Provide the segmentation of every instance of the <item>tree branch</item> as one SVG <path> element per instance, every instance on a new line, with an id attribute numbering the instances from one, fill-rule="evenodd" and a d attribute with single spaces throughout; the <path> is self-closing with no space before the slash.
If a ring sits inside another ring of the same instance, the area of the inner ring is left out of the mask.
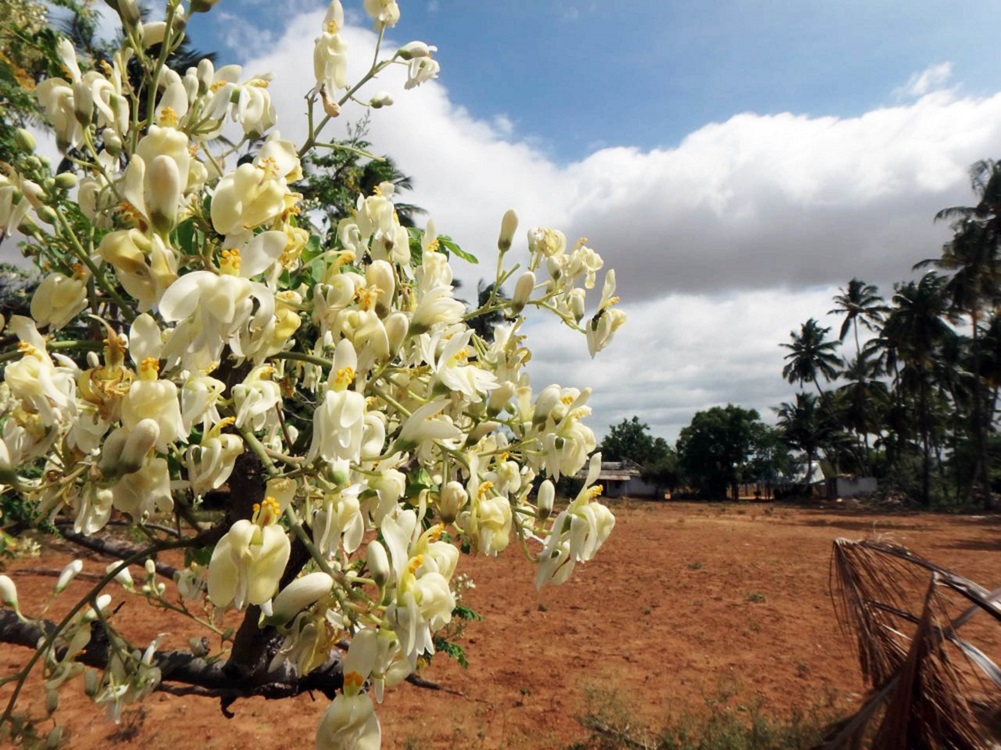
<path id="1" fill-rule="evenodd" d="M 259 682 L 250 682 L 227 669 L 229 662 L 224 660 L 208 660 L 189 651 L 156 651 L 152 663 L 161 671 L 161 681 L 156 690 L 178 695 L 196 695 L 221 699 L 224 713 L 231 716 L 227 709 L 232 703 L 241 698 L 262 697 L 271 700 L 289 698 L 304 692 L 317 691 L 331 700 L 342 685 L 342 669 L 340 653 L 334 650 L 326 663 L 303 678 L 298 677 L 289 665 L 285 664 L 275 671 L 267 674 L 267 679 Z M 0 642 L 17 645 L 32 649 L 55 629 L 55 623 L 47 620 L 21 621 L 11 610 L 0 610 Z M 107 639 L 102 636 L 100 623 L 93 623 L 94 636 L 86 649 L 78 655 L 77 661 L 88 666 L 104 669 L 108 665 L 110 651 Z"/>

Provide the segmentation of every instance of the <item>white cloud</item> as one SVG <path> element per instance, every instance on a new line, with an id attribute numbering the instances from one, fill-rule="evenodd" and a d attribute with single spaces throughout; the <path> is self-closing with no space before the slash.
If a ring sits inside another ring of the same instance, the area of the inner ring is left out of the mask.
<path id="1" fill-rule="evenodd" d="M 855 275 L 875 284 L 889 297 L 892 281 L 908 277 L 914 262 L 937 254 L 949 228 L 931 223 L 938 208 L 968 202 L 967 166 L 992 154 L 1001 141 L 1001 94 L 982 99 L 960 98 L 949 92 L 931 92 L 908 104 L 878 109 L 854 118 L 743 114 L 699 128 L 675 148 L 645 151 L 624 146 L 602 148 L 576 163 L 561 165 L 506 127 L 502 115 L 488 122 L 471 116 L 438 81 L 404 93 L 401 70 L 384 72 L 372 88 L 393 91 L 396 105 L 374 114 L 369 135 L 376 151 L 389 153 L 416 184 L 412 201 L 428 209 L 439 227 L 482 260 L 479 266 L 459 270 L 468 290 L 491 271 L 497 226 L 505 209 L 517 208 L 524 228 L 543 223 L 563 228 L 571 239 L 583 234 L 617 271 L 623 307 L 631 318 L 618 339 L 592 363 L 581 338 L 554 324 L 534 324 L 529 331 L 538 348 L 532 367 L 537 386 L 551 381 L 595 385 L 593 426 L 600 435 L 609 425 L 635 413 L 672 440 L 696 410 L 728 401 L 757 409 L 770 419 L 769 407 L 791 398 L 792 388 L 781 379 L 783 341 L 808 317 L 823 317 L 836 290 Z M 265 57 L 248 63 L 248 70 L 276 72 L 272 93 L 283 115 L 282 134 L 302 140 L 303 120 L 286 119 L 301 106 L 303 93 L 311 86 L 311 39 L 319 31 L 319 14 L 294 21 Z M 355 78 L 370 59 L 374 36 L 365 28 L 346 29 Z M 930 91 L 941 72 L 911 89 Z M 525 251 L 523 238 L 511 254 Z"/>
<path id="2" fill-rule="evenodd" d="M 911 76 L 905 85 L 894 90 L 893 94 L 899 100 L 918 98 L 940 89 L 951 79 L 953 65 L 949 61 L 931 66 L 926 69 Z"/>

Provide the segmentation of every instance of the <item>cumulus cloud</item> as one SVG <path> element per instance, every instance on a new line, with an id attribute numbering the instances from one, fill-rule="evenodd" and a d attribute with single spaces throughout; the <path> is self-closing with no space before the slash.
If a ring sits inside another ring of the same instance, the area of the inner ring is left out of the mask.
<path id="1" fill-rule="evenodd" d="M 540 342 L 531 368 L 535 383 L 593 384 L 596 432 L 636 413 L 660 435 L 673 439 L 696 410 L 729 402 L 755 408 L 771 419 L 769 408 L 791 398 L 792 388 L 781 379 L 782 341 L 808 317 L 822 317 L 838 288 L 855 275 L 880 286 L 888 297 L 894 280 L 907 278 L 914 262 L 937 254 L 949 229 L 930 220 L 940 207 L 968 202 L 967 166 L 991 154 L 1001 139 L 1001 95 L 968 99 L 935 88 L 945 82 L 949 69 L 930 69 L 907 85 L 916 100 L 849 118 L 744 113 L 698 129 L 673 148 L 642 150 L 624 145 L 606 146 L 571 164 L 558 164 L 502 114 L 479 120 L 448 95 L 447 78 L 404 92 L 405 68 L 396 65 L 371 84 L 371 91 L 392 91 L 396 104 L 373 115 L 368 136 L 377 152 L 389 153 L 417 187 L 408 200 L 428 209 L 439 228 L 481 259 L 480 266 L 459 269 L 467 290 L 492 271 L 499 219 L 509 207 L 520 212 L 522 229 L 545 224 L 562 228 L 571 240 L 584 235 L 616 270 L 623 306 L 630 318 L 615 342 L 592 363 L 582 339 L 551 322 L 535 322 L 528 327 L 530 341 Z M 319 33 L 323 10 L 294 19 L 258 49 L 269 53 L 245 62 L 247 73 L 275 72 L 271 93 L 284 119 L 279 124 L 284 137 L 305 138 L 305 117 L 295 117 L 312 82 L 312 39 Z M 354 80 L 365 72 L 376 39 L 370 28 L 346 28 Z M 329 136 L 343 135 L 353 110 L 348 106 Z M 511 255 L 526 253 L 522 230 Z"/>

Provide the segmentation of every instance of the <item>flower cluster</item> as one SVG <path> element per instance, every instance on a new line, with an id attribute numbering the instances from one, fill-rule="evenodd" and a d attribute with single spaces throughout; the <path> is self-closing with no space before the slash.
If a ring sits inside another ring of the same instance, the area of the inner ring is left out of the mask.
<path id="1" fill-rule="evenodd" d="M 231 496 L 203 568 L 193 565 L 176 576 L 180 600 L 207 599 L 209 611 L 243 610 L 281 637 L 269 667 L 304 675 L 327 664 L 341 641 L 351 642 L 344 660 L 344 687 L 319 723 L 317 747 L 376 747 L 380 732 L 372 702 L 434 652 L 434 634 L 449 623 L 454 609 L 459 549 L 495 556 L 516 539 L 538 566 L 538 584 L 560 581 L 595 554 L 615 523 L 589 483 L 569 507 L 552 518 L 555 480 L 583 469 L 596 445 L 585 421 L 589 391 L 552 385 L 534 391 L 525 368 L 530 356 L 522 330 L 525 309 L 547 309 L 585 335 L 592 354 L 606 345 L 625 317 L 614 305 L 614 272 L 607 272 L 597 312 L 585 323 L 585 301 L 604 262 L 582 242 L 568 252 L 563 234 L 553 229 L 531 229 L 527 270 L 510 263 L 518 218 L 510 211 L 501 222 L 496 290 L 514 278 L 513 296 L 496 293 L 472 312 L 456 296 L 449 248 L 430 223 L 422 233 L 402 226 L 390 182 L 361 197 L 336 229 L 334 245 L 320 246 L 296 187 L 320 130 L 358 91 L 346 81 L 347 46 L 340 34 L 345 12 L 334 0 L 317 32 L 307 141 L 300 147 L 281 137 L 268 90 L 269 77 L 203 61 L 180 75 L 163 65 L 164 54 L 182 41 L 184 6 L 169 0 L 164 22 L 143 24 L 132 0 L 117 0 L 125 41 L 113 59 L 88 69 L 67 41 L 60 48 L 67 77 L 42 82 L 38 94 L 74 171 L 53 176 L 24 137 L 22 157 L 0 175 L 0 227 L 22 231 L 43 275 L 28 316 L 11 318 L 1 395 L 0 456 L 6 482 L 33 502 L 41 519 L 66 519 L 77 533 L 94 534 L 118 514 L 158 538 L 156 518 L 175 516 L 171 547 L 203 547 L 206 532 L 194 512 L 206 495 L 239 487 L 257 498 Z M 123 642 L 94 695 L 115 707 L 151 691 L 159 678 L 151 647 L 142 653 Z M 437 75 L 434 47 L 414 41 L 374 65 L 362 83 L 390 64 L 406 66 L 408 89 Z M 49 666 L 52 679 L 71 676 L 91 620 L 108 623 L 100 606 L 59 636 L 63 657 Z M 364 7 L 380 33 L 396 24 L 401 13 L 394 0 L 365 0 Z M 471 319 L 500 312 L 505 318 L 487 338 L 475 333 Z M 152 566 L 146 586 L 128 590 L 166 603 Z M 1 579 L 4 601 L 17 607 L 13 581 Z M 393 102 L 381 94 L 367 104 L 375 109 Z"/>

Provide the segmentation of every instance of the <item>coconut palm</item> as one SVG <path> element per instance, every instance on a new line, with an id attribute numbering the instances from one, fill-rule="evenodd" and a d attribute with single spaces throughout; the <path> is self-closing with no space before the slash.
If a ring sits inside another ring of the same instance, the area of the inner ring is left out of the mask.
<path id="1" fill-rule="evenodd" d="M 883 336 L 892 348 L 903 367 L 898 387 L 916 394 L 922 446 L 922 481 L 921 500 L 924 505 L 930 504 L 929 480 L 930 476 L 931 400 L 931 383 L 935 360 L 944 342 L 956 335 L 948 323 L 953 315 L 944 289 L 949 280 L 933 271 L 924 275 L 920 281 L 897 285 L 892 301 L 893 306 L 883 328 Z"/>
<path id="2" fill-rule="evenodd" d="M 812 477 L 814 461 L 828 431 L 816 395 L 800 391 L 796 396 L 794 403 L 784 402 L 774 409 L 777 416 L 777 426 L 784 442 L 793 449 L 801 451 L 806 456 L 806 466 L 805 483 L 809 484 Z"/>
<path id="3" fill-rule="evenodd" d="M 863 454 L 867 459 L 869 451 L 869 434 L 878 431 L 880 420 L 880 413 L 885 407 L 888 397 L 886 385 L 878 379 L 878 364 L 875 348 L 863 349 L 853 360 L 844 359 L 841 374 L 844 384 L 837 391 L 840 421 L 857 435 L 859 443 L 863 449 Z"/>
<path id="4" fill-rule="evenodd" d="M 839 342 L 826 340 L 826 336 L 830 329 L 821 327 L 814 317 L 802 324 L 799 334 L 794 331 L 790 331 L 791 343 L 780 344 L 790 352 L 784 358 L 787 362 L 782 371 L 783 377 L 792 384 L 813 382 L 822 400 L 824 395 L 819 383 L 820 376 L 829 381 L 837 377 L 840 361 L 835 352 Z"/>
<path id="5" fill-rule="evenodd" d="M 828 314 L 843 314 L 845 317 L 839 333 L 839 341 L 843 342 L 849 330 L 853 330 L 857 355 L 861 355 L 861 347 L 859 337 L 859 322 L 870 331 L 877 331 L 889 309 L 875 285 L 869 284 L 857 278 L 852 278 L 845 289 L 838 288 L 840 293 L 834 299 L 836 306 Z"/>
<path id="6" fill-rule="evenodd" d="M 973 165 L 970 172 L 971 186 L 978 200 L 974 206 L 958 206 L 944 209 L 936 215 L 936 220 L 950 220 L 955 235 L 943 248 L 941 257 L 922 261 L 915 268 L 931 265 L 952 273 L 946 286 L 946 292 L 954 309 L 969 316 L 971 331 L 973 406 L 971 414 L 977 449 L 977 459 L 974 470 L 974 486 L 980 490 L 986 504 L 990 502 L 989 479 L 989 460 L 986 431 L 992 419 L 987 407 L 980 370 L 981 352 L 981 324 L 988 311 L 996 307 L 1001 297 L 1001 163 L 985 159 Z"/>

